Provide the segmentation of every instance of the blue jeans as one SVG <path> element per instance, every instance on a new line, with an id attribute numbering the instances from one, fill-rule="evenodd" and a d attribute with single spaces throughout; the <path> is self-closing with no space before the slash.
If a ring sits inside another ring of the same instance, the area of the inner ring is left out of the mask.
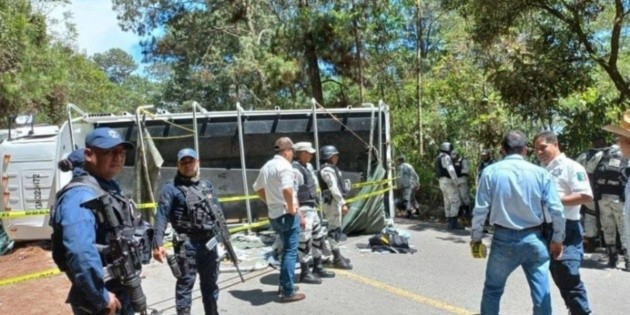
<path id="1" fill-rule="evenodd" d="M 285 296 L 290 296 L 294 294 L 295 270 L 295 265 L 297 261 L 297 257 L 300 229 L 299 218 L 294 215 L 289 214 L 285 214 L 277 218 L 270 220 L 272 227 L 280 237 L 283 244 L 283 251 L 280 274 L 280 285 L 282 288 L 282 294 Z"/>
<path id="2" fill-rule="evenodd" d="M 481 315 L 495 315 L 499 313 L 500 301 L 508 277 L 517 267 L 521 266 L 526 276 L 530 288 L 530 292 L 533 303 L 533 315 L 546 315 L 551 314 L 551 299 L 548 276 L 550 255 L 544 242 L 540 229 L 529 229 L 520 231 L 503 228 L 496 228 L 494 233 L 486 270 L 486 276 L 481 304 Z"/>
<path id="3" fill-rule="evenodd" d="M 176 281 L 176 292 L 175 296 L 176 308 L 180 310 L 191 307 L 192 303 L 192 291 L 196 279 L 197 273 L 199 273 L 200 287 L 205 314 L 218 314 L 218 309 L 217 302 L 219 295 L 219 289 L 217 283 L 219 272 L 219 265 L 216 247 L 211 251 L 207 249 L 205 245 L 208 240 L 200 240 L 198 241 L 188 240 L 182 243 L 182 248 L 177 248 L 176 253 L 179 255 L 180 250 L 185 250 L 187 264 L 186 268 L 182 268 L 182 277 Z"/>
<path id="4" fill-rule="evenodd" d="M 579 221 L 567 220 L 566 222 L 565 239 L 563 243 L 564 247 L 563 253 L 559 261 L 551 261 L 550 271 L 556 285 L 559 289 L 566 306 L 574 315 L 591 313 L 584 284 L 581 280 L 579 270 L 583 256 L 583 247 L 582 242 L 583 230 Z"/>

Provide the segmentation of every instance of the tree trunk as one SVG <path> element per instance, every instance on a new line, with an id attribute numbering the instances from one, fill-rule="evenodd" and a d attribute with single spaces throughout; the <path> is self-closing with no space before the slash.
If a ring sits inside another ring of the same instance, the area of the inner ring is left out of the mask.
<path id="1" fill-rule="evenodd" d="M 322 86 L 318 62 L 318 58 L 316 48 L 313 39 L 313 35 L 308 27 L 308 23 L 302 21 L 304 31 L 305 31 L 303 40 L 304 48 L 304 53 L 307 63 L 307 72 L 310 82 L 312 95 L 320 105 L 324 106 Z M 308 5 L 307 0 L 300 0 L 300 9 L 305 9 Z"/>

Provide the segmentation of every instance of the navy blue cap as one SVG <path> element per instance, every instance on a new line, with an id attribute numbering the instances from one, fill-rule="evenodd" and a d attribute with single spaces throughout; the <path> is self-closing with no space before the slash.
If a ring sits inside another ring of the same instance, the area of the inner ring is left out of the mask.
<path id="1" fill-rule="evenodd" d="M 85 148 L 75 150 L 68 155 L 67 159 L 72 163 L 73 167 L 80 167 L 84 164 L 85 160 L 84 154 Z"/>
<path id="2" fill-rule="evenodd" d="M 102 128 L 97 128 L 89 132 L 86 137 L 85 140 L 86 147 L 90 148 L 94 147 L 107 150 L 119 145 L 123 144 L 126 149 L 133 149 L 134 145 L 131 143 L 123 140 L 118 132 L 110 128 L 106 127 L 100 127 Z"/>
<path id="3" fill-rule="evenodd" d="M 177 160 L 180 161 L 184 158 L 187 157 L 191 157 L 195 159 L 198 159 L 198 155 L 196 151 L 190 148 L 184 148 L 179 151 L 177 155 Z"/>

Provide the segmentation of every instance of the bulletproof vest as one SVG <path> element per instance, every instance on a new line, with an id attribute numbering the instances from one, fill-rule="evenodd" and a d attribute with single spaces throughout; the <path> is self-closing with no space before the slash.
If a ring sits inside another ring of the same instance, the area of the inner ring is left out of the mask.
<path id="1" fill-rule="evenodd" d="M 294 168 L 298 170 L 302 175 L 304 183 L 298 186 L 298 190 L 297 194 L 299 205 L 311 203 L 315 204 L 317 199 L 316 184 L 310 170 L 305 166 L 296 161 L 295 160 L 292 164 Z"/>
<path id="2" fill-rule="evenodd" d="M 458 161 L 453 160 L 453 164 L 455 171 L 457 175 L 457 177 L 461 177 L 463 176 L 462 169 L 462 163 L 463 159 L 461 158 L 457 160 Z"/>
<path id="3" fill-rule="evenodd" d="M 337 185 L 343 197 L 347 196 L 348 192 L 349 192 L 348 188 L 344 184 L 341 172 L 337 166 L 332 164 L 327 163 L 323 165 L 322 165 L 320 170 L 318 173 L 318 178 L 320 185 L 321 191 L 323 192 L 330 189 L 328 185 L 321 175 L 321 170 L 322 170 L 327 167 L 331 168 L 334 170 L 335 176 L 337 180 Z"/>
<path id="4" fill-rule="evenodd" d="M 597 194 L 608 194 L 620 196 L 623 200 L 624 194 L 624 190 L 627 179 L 626 171 L 629 166 L 628 159 L 624 157 L 618 148 L 612 147 L 605 151 L 594 173 L 594 179 L 596 182 Z"/>
<path id="5" fill-rule="evenodd" d="M 105 248 L 113 237 L 115 237 L 116 231 L 122 229 L 122 235 L 128 235 L 133 238 L 136 227 L 140 222 L 140 216 L 136 213 L 134 204 L 127 198 L 114 191 L 107 191 L 103 190 L 95 178 L 89 175 L 82 175 L 74 178 L 56 194 L 56 200 L 55 204 L 51 210 L 49 225 L 53 227 L 53 234 L 51 235 L 52 247 L 52 255 L 55 262 L 62 271 L 67 270 L 66 257 L 66 249 L 63 243 L 63 230 L 53 222 L 55 211 L 58 205 L 67 191 L 76 186 L 87 186 L 94 189 L 99 197 L 106 198 L 108 204 L 111 204 L 115 214 L 122 226 L 114 227 L 105 222 L 96 215 L 96 246 L 99 250 L 103 267 L 109 263 L 108 258 L 100 249 Z M 147 246 L 150 246 L 151 242 L 147 241 Z"/>
<path id="6" fill-rule="evenodd" d="M 176 187 L 184 193 L 186 204 L 171 210 L 171 221 L 175 230 L 179 233 L 184 233 L 190 236 L 208 234 L 211 230 L 213 224 L 211 204 L 210 196 L 212 193 L 212 188 L 202 181 L 197 184 L 191 185 L 177 185 Z"/>
<path id="7" fill-rule="evenodd" d="M 442 162 L 441 161 L 443 156 L 448 154 L 444 152 L 441 152 L 436 159 L 435 163 L 435 167 L 436 175 L 438 178 L 443 177 L 450 177 L 450 176 L 447 169 L 442 166 Z"/>

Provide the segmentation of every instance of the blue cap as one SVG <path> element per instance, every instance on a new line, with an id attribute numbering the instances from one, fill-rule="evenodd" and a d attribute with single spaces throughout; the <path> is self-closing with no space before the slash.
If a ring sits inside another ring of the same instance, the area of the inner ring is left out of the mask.
<path id="1" fill-rule="evenodd" d="M 84 153 L 84 148 L 83 148 L 75 150 L 68 155 L 67 159 L 72 163 L 73 167 L 80 167 L 84 164 L 85 160 Z"/>
<path id="2" fill-rule="evenodd" d="M 177 155 L 177 160 L 180 161 L 184 158 L 187 157 L 191 157 L 195 159 L 198 159 L 198 155 L 196 151 L 190 148 L 184 148 L 179 151 Z"/>
<path id="3" fill-rule="evenodd" d="M 133 149 L 134 147 L 132 143 L 123 140 L 118 132 L 110 128 L 106 127 L 100 127 L 102 128 L 97 128 L 88 133 L 85 139 L 86 148 L 87 147 L 91 148 L 94 147 L 107 150 L 119 145 L 123 144 L 126 149 Z"/>

